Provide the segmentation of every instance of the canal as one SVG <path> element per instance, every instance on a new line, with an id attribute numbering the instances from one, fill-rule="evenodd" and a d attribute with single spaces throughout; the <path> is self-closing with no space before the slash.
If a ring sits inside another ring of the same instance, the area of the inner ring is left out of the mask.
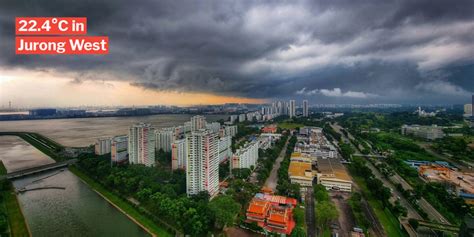
<path id="1" fill-rule="evenodd" d="M 29 189 L 41 187 L 62 187 L 66 189 L 46 189 L 30 191 L 17 194 L 27 222 L 33 236 L 149 236 L 149 234 L 92 190 L 77 177 L 67 169 L 63 169 L 40 174 L 16 180 L 13 183 L 16 189 L 24 188 Z M 0 136 L 0 158 L 4 163 L 8 172 L 33 166 L 50 163 L 52 160 L 18 137 L 10 136 Z"/>

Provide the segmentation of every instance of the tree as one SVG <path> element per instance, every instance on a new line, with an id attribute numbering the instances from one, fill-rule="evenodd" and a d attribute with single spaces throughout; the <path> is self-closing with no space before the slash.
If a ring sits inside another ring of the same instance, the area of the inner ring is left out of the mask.
<path id="1" fill-rule="evenodd" d="M 215 220 L 215 224 L 216 228 L 221 229 L 225 226 L 227 225 L 231 225 L 233 222 L 235 216 L 236 216 L 240 209 L 240 204 L 239 204 L 232 199 L 232 197 L 228 196 L 218 196 L 209 203 L 209 207 L 210 211 L 214 214 Z"/>
<path id="2" fill-rule="evenodd" d="M 294 228 L 291 234 L 291 237 L 306 237 L 306 233 L 304 229 L 303 228 L 303 227 L 298 226 Z"/>
<path id="3" fill-rule="evenodd" d="M 408 222 L 409 222 L 409 223 L 413 228 L 414 229 L 416 230 L 418 228 L 419 224 L 418 220 L 411 218 L 410 218 Z"/>
<path id="4" fill-rule="evenodd" d="M 331 221 L 337 218 L 338 216 L 338 212 L 335 206 L 332 202 L 328 201 L 321 201 L 317 203 L 315 207 L 315 213 L 317 224 L 321 227 L 326 227 L 329 223 Z"/>

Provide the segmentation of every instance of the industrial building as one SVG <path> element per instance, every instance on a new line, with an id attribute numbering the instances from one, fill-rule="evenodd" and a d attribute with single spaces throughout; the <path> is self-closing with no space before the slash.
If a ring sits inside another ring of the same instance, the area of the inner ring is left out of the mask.
<path id="1" fill-rule="evenodd" d="M 311 158 L 302 156 L 301 153 L 293 153 L 291 156 L 290 164 L 288 170 L 288 175 L 290 179 L 291 183 L 295 183 L 300 184 L 301 187 L 312 187 L 314 176 L 312 169 L 312 162 Z"/>
<path id="2" fill-rule="evenodd" d="M 401 128 L 401 134 L 404 135 L 411 135 L 429 140 L 433 140 L 441 138 L 443 138 L 445 134 L 444 133 L 441 127 L 439 127 L 436 125 L 429 126 L 413 125 L 403 125 Z"/>
<path id="3" fill-rule="evenodd" d="M 352 192 L 352 181 L 345 168 L 341 163 L 339 159 L 335 158 L 317 158 L 317 171 L 318 169 L 317 178 L 317 183 L 325 186 L 327 190 L 335 190 L 348 192 Z"/>

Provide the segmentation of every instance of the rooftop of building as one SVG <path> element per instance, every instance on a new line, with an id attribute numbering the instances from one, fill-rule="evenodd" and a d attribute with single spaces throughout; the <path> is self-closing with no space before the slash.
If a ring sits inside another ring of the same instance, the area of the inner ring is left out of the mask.
<path id="1" fill-rule="evenodd" d="M 292 162 L 291 160 L 288 170 L 289 176 L 292 177 L 312 178 L 313 177 L 312 173 L 311 162 L 303 161 L 297 161 L 293 160 Z"/>
<path id="2" fill-rule="evenodd" d="M 318 172 L 323 176 L 328 176 L 326 177 L 334 178 L 346 181 L 351 181 L 351 179 L 345 168 L 341 163 L 339 159 L 335 158 L 328 158 L 324 159 L 322 158 L 318 158 L 317 161 L 318 168 Z"/>

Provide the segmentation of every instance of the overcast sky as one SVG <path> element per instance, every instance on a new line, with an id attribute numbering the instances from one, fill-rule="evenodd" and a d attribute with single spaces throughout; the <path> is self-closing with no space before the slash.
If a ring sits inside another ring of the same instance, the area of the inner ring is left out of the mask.
<path id="1" fill-rule="evenodd" d="M 80 95 L 64 104 L 104 104 L 91 90 L 113 93 L 111 103 L 140 104 L 141 93 L 160 95 L 180 95 L 168 100 L 166 104 L 184 104 L 178 101 L 186 96 L 191 103 L 196 96 L 212 96 L 225 102 L 229 98 L 247 98 L 246 102 L 284 98 L 308 99 L 313 103 L 467 103 L 474 90 L 474 1 L 470 0 L 341 1 L 116 1 L 91 0 L 87 1 L 39 1 L 0 1 L 0 103 L 15 99 L 25 104 L 44 104 L 67 100 L 68 95 L 61 91 L 75 87 Z M 109 35 L 110 53 L 106 56 L 27 56 L 14 54 L 14 16 L 84 16 L 88 18 L 88 35 Z M 22 90 L 26 84 L 44 88 L 44 92 Z M 145 104 L 155 103 L 152 95 Z M 119 93 L 122 87 L 128 89 Z M 159 96 L 155 104 L 160 104 Z M 43 79 L 49 82 L 41 84 Z"/>

